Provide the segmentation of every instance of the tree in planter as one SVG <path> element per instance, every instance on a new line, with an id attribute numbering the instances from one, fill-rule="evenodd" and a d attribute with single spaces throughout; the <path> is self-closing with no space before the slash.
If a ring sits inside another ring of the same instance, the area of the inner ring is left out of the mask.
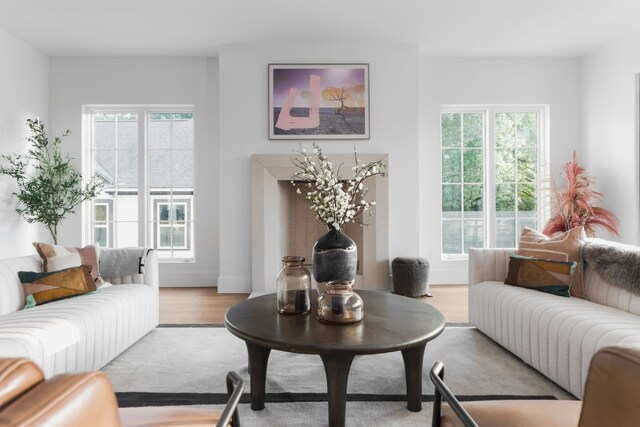
<path id="1" fill-rule="evenodd" d="M 60 137 L 56 137 L 50 142 L 44 128 L 44 124 L 39 119 L 33 120 L 28 118 L 27 125 L 33 135 L 26 139 L 31 144 L 27 154 L 2 155 L 8 164 L 0 168 L 0 173 L 16 179 L 18 191 L 14 193 L 21 204 L 15 210 L 20 214 L 30 223 L 36 222 L 44 225 L 50 232 L 53 242 L 57 244 L 57 228 L 60 222 L 69 214 L 75 213 L 75 208 L 84 201 L 96 197 L 102 189 L 102 183 L 94 177 L 83 189 L 82 184 L 82 174 L 71 165 L 71 158 L 62 154 L 61 148 L 62 138 L 68 136 L 70 131 L 65 131 Z"/>

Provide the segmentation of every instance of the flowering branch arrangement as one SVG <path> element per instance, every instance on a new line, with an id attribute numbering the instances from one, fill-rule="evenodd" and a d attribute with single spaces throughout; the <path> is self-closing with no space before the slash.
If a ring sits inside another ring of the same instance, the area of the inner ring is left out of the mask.
<path id="1" fill-rule="evenodd" d="M 310 209 L 314 210 L 317 218 L 331 228 L 338 230 L 346 223 L 353 222 L 365 225 L 358 216 L 375 205 L 375 201 L 365 201 L 368 190 L 363 184 L 366 179 L 373 176 L 386 176 L 386 166 L 380 160 L 364 164 L 354 151 L 355 165 L 352 169 L 353 179 L 344 179 L 340 172 L 342 164 L 335 168 L 317 144 L 313 143 L 313 154 L 309 154 L 302 146 L 296 151 L 301 157 L 293 158 L 292 162 L 299 170 L 293 177 L 292 185 L 296 185 L 296 181 L 302 181 L 307 190 L 306 192 L 298 188 L 296 193 L 303 194 L 310 202 Z"/>

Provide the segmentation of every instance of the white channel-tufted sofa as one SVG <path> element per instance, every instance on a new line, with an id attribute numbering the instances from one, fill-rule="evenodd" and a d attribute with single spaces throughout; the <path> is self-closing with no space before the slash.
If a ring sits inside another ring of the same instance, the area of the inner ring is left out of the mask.
<path id="1" fill-rule="evenodd" d="M 114 286 L 102 286 L 94 293 L 69 298 L 26 309 L 24 296 L 17 271 L 42 271 L 42 263 L 38 255 L 0 260 L 0 357 L 27 357 L 41 367 L 47 377 L 68 372 L 98 370 L 159 324 L 158 262 L 156 251 L 139 250 L 145 254 L 143 274 L 114 277 L 111 271 L 101 268 L 107 258 L 122 259 L 123 251 L 118 249 L 100 249 L 101 277 Z"/>
<path id="2" fill-rule="evenodd" d="M 537 291 L 504 284 L 508 268 L 509 257 L 516 249 L 469 249 L 469 318 L 471 324 L 581 400 L 591 358 L 602 347 L 618 344 L 640 343 L 640 297 L 606 282 L 588 264 L 584 263 L 584 279 L 585 299 L 560 297 Z"/>

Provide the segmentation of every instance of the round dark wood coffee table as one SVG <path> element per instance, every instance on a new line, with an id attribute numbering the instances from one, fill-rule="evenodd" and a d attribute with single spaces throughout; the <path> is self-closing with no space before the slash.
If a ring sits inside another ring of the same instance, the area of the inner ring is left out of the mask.
<path id="1" fill-rule="evenodd" d="M 320 355 L 326 371 L 330 426 L 345 426 L 345 416 L 348 375 L 354 356 L 401 351 L 404 362 L 408 409 L 415 412 L 422 410 L 422 372 L 424 352 L 427 342 L 438 336 L 445 328 L 445 319 L 438 310 L 427 304 L 409 298 L 378 291 L 357 290 L 364 302 L 364 317 L 361 322 L 349 325 L 335 325 L 322 323 L 315 316 L 317 294 L 313 291 L 311 312 L 305 315 L 281 315 L 276 310 L 276 294 L 270 294 L 246 300 L 230 308 L 225 315 L 225 325 L 229 331 L 246 342 L 249 358 L 251 405 L 252 410 L 264 409 L 266 373 L 269 354 L 272 349 L 289 352 Z"/>

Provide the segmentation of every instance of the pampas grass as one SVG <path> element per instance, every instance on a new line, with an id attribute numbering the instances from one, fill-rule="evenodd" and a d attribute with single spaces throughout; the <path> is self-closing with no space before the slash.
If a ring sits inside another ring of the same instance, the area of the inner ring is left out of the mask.
<path id="1" fill-rule="evenodd" d="M 564 176 L 568 186 L 564 189 L 558 189 L 554 183 L 551 196 L 552 208 L 551 216 L 542 233 L 549 236 L 566 231 L 579 226 L 583 226 L 587 236 L 593 237 L 600 226 L 612 234 L 619 236 L 617 229 L 619 223 L 617 218 L 611 211 L 593 204 L 603 201 L 603 194 L 595 190 L 596 181 L 594 177 L 586 173 L 585 169 L 578 164 L 577 156 L 574 150 L 572 160 L 567 163 L 564 168 Z"/>

